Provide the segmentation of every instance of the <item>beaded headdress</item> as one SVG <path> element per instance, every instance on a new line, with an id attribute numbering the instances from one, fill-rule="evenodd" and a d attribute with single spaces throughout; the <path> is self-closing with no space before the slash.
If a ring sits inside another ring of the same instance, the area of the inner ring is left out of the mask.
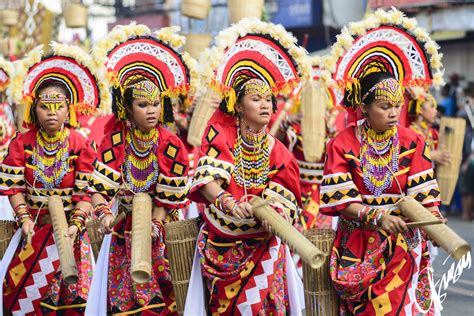
<path id="1" fill-rule="evenodd" d="M 12 75 L 13 71 L 13 66 L 11 62 L 4 60 L 1 56 L 0 58 L 0 92 L 3 92 L 8 86 L 10 82 L 10 79 Z"/>
<path id="2" fill-rule="evenodd" d="M 35 124 L 37 119 L 33 110 L 34 104 L 38 100 L 37 89 L 43 83 L 49 81 L 58 82 L 66 88 L 70 97 L 68 101 L 69 107 L 69 125 L 77 127 L 77 114 L 89 115 L 99 110 L 105 114 L 109 108 L 109 94 L 105 79 L 105 68 L 93 65 L 90 56 L 79 47 L 60 44 L 53 41 L 50 45 L 52 51 L 51 55 L 43 56 L 43 46 L 41 45 L 33 49 L 16 67 L 11 86 L 13 99 L 18 103 L 24 103 L 26 107 L 24 117 L 24 123 L 27 127 Z M 52 101 L 52 95 L 48 95 L 47 100 Z"/>
<path id="3" fill-rule="evenodd" d="M 172 105 L 171 98 L 176 98 L 187 94 L 190 86 L 190 71 L 194 66 L 195 61 L 186 53 L 177 53 L 184 43 L 184 37 L 175 33 L 180 29 L 176 27 L 162 28 L 153 35 L 146 25 L 129 24 L 131 25 L 118 25 L 103 39 L 97 43 L 93 50 L 93 54 L 97 61 L 105 64 L 108 72 L 109 83 L 113 88 L 113 110 L 118 120 L 125 121 L 127 117 L 124 101 L 124 93 L 127 88 L 134 87 L 134 91 L 141 90 L 140 95 L 148 94 L 152 97 L 157 91 L 153 87 L 157 87 L 163 104 L 163 115 L 162 122 L 167 123 L 173 121 Z M 148 83 L 138 83 L 143 81 Z"/>
<path id="4" fill-rule="evenodd" d="M 211 85 L 222 95 L 226 113 L 234 113 L 234 108 L 238 95 L 241 91 L 234 90 L 242 87 L 243 83 L 251 79 L 258 79 L 268 85 L 274 95 L 281 93 L 290 93 L 300 82 L 303 77 L 310 78 L 311 67 L 305 50 L 296 44 L 296 39 L 292 36 L 280 25 L 276 25 L 255 19 L 244 19 L 220 32 L 216 39 L 217 45 L 212 48 L 209 55 L 212 56 L 210 63 L 204 70 L 210 73 L 206 77 L 211 78 Z"/>
<path id="5" fill-rule="evenodd" d="M 356 108 L 362 104 L 360 80 L 369 74 L 375 72 L 386 72 L 391 74 L 401 86 L 416 86 L 427 87 L 431 85 L 438 87 L 444 82 L 442 78 L 444 71 L 441 62 L 442 54 L 438 53 L 438 45 L 431 39 L 426 31 L 418 26 L 415 18 L 408 18 L 400 11 L 393 8 L 389 11 L 379 10 L 360 21 L 351 23 L 337 37 L 337 42 L 333 45 L 330 55 L 322 62 L 327 72 L 324 76 L 332 76 L 337 86 L 336 96 L 338 104 L 343 104 L 347 107 Z M 347 97 L 343 101 L 345 91 Z"/>

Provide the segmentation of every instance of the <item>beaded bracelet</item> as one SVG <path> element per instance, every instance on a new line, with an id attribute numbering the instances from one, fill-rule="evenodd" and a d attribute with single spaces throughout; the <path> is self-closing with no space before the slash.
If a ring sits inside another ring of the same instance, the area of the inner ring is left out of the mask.
<path id="1" fill-rule="evenodd" d="M 157 219 L 152 219 L 152 239 L 156 240 L 161 234 L 161 229 L 160 229 L 163 225 L 162 221 Z"/>
<path id="2" fill-rule="evenodd" d="M 18 226 L 21 227 L 24 222 L 28 220 L 34 221 L 30 213 L 26 204 L 18 204 L 14 209 L 16 220 Z"/>
<path id="3" fill-rule="evenodd" d="M 235 210 L 237 206 L 237 203 L 231 194 L 225 191 L 221 191 L 216 198 L 214 202 L 214 204 L 218 209 L 227 214 L 232 214 Z M 231 206 L 232 202 L 234 204 Z"/>
<path id="4" fill-rule="evenodd" d="M 380 226 L 381 222 L 381 219 L 383 214 L 382 210 L 378 209 L 370 208 L 367 213 L 365 217 L 364 222 L 375 226 Z"/>
<path id="5" fill-rule="evenodd" d="M 70 225 L 74 225 L 77 226 L 79 232 L 80 231 L 81 232 L 84 228 L 85 227 L 85 223 L 87 216 L 87 211 L 86 211 L 82 208 L 76 208 L 70 218 Z"/>
<path id="6" fill-rule="evenodd" d="M 100 222 L 106 215 L 113 215 L 112 211 L 110 209 L 109 205 L 104 203 L 101 203 L 97 205 L 96 206 L 94 210 L 94 211 L 96 215 Z"/>

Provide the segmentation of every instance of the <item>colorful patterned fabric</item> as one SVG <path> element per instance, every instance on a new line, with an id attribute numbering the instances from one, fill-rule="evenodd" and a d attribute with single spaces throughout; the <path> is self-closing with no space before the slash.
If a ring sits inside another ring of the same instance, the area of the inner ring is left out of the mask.
<path id="1" fill-rule="evenodd" d="M 340 216 L 338 227 L 331 259 L 331 277 L 341 300 L 341 312 L 348 314 L 405 315 L 421 315 L 415 304 L 427 304 L 425 296 L 424 301 L 420 299 L 420 293 L 427 293 L 431 296 L 429 285 L 423 283 L 420 274 L 424 267 L 429 267 L 429 258 L 426 251 L 426 242 L 418 229 L 411 229 L 406 233 L 395 235 L 389 235 L 385 231 L 362 225 L 356 221 Z M 361 145 L 354 131 L 359 127 L 349 127 L 329 142 L 327 149 L 327 159 L 321 191 L 321 213 L 328 215 L 339 215 L 340 211 L 352 203 L 359 203 L 384 210 L 392 215 L 397 215 L 401 212 L 392 206 L 402 197 L 394 180 L 388 188 L 378 197 L 371 195 L 364 185 L 360 165 Z M 395 174 L 404 194 L 411 195 L 426 207 L 436 206 L 440 204 L 438 186 L 434 179 L 429 150 L 420 136 L 406 128 L 397 126 L 400 143 L 399 162 L 400 170 Z"/>
<path id="2" fill-rule="evenodd" d="M 287 296 L 288 292 L 285 273 L 286 269 L 285 260 L 286 256 L 284 247 L 278 238 L 268 236 L 254 218 L 240 220 L 212 206 L 207 208 L 203 214 L 205 223 L 198 241 L 198 246 L 202 272 L 210 294 L 209 303 L 209 312 L 213 315 L 243 315 L 247 313 L 262 315 L 281 315 L 290 314 Z M 234 145 L 237 140 L 237 129 L 233 118 L 217 111 L 211 119 L 204 135 L 198 164 L 190 191 L 190 199 L 197 202 L 209 204 L 198 190 L 203 186 L 215 180 L 222 180 L 222 186 L 238 200 L 245 195 L 244 188 L 239 186 L 234 179 L 233 152 Z M 270 156 L 270 171 L 265 188 L 247 190 L 247 194 L 260 196 L 265 199 L 274 199 L 270 205 L 292 223 L 298 218 L 301 208 L 298 167 L 296 161 L 281 142 L 275 140 Z"/>
<path id="3" fill-rule="evenodd" d="M 131 255 L 131 215 L 127 214 L 126 218 L 116 225 L 112 237 L 109 259 L 108 284 L 108 310 L 112 313 L 140 313 L 146 315 L 156 314 L 161 315 L 176 314 L 176 308 L 169 270 L 168 260 L 165 255 L 164 230 L 160 228 L 159 238 L 152 243 L 152 273 L 150 281 L 142 286 L 132 282 L 130 275 Z M 156 206 L 163 207 L 169 211 L 167 221 L 178 220 L 175 210 L 187 205 L 188 181 L 188 154 L 183 144 L 178 137 L 159 125 L 156 129 L 159 135 L 156 154 L 158 158 L 159 170 L 158 180 L 149 188 L 148 192 Z M 126 152 L 125 147 L 125 137 L 129 130 L 123 123 L 117 122 L 114 129 L 105 136 L 99 150 L 98 158 L 91 179 L 92 191 L 100 193 L 108 200 L 117 197 L 120 209 L 131 211 L 133 197 L 133 193 L 124 189 L 123 177 L 121 172 Z"/>
<path id="4" fill-rule="evenodd" d="M 23 134 L 18 133 L 12 141 L 9 147 L 9 152 L 0 166 L 0 191 L 6 195 L 12 195 L 24 192 L 30 213 L 35 218 L 40 208 L 40 213 L 31 245 L 23 249 L 20 244 L 13 260 L 10 264 L 4 286 L 4 306 L 11 311 L 16 311 L 20 314 L 28 314 L 35 315 L 43 313 L 65 311 L 72 314 L 82 314 L 84 309 L 92 276 L 92 254 L 90 250 L 90 242 L 86 232 L 82 233 L 75 242 L 74 250 L 79 276 L 79 282 L 75 285 L 67 285 L 63 283 L 59 267 L 59 261 L 52 233 L 52 226 L 43 218 L 48 218 L 47 196 L 57 194 L 62 197 L 67 218 L 75 203 L 82 201 L 90 201 L 88 182 L 88 177 L 93 171 L 92 165 L 96 155 L 89 142 L 75 131 L 70 129 L 68 139 L 70 155 L 68 159 L 69 167 L 68 172 L 63 178 L 59 187 L 49 191 L 45 190 L 39 182 L 34 180 L 33 176 L 36 166 L 32 164 L 32 151 L 36 143 L 36 130 L 31 130 Z"/>

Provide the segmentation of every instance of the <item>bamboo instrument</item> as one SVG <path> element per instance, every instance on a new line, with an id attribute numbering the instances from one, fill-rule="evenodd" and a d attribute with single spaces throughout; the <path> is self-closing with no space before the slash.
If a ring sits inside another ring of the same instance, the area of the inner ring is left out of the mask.
<path id="1" fill-rule="evenodd" d="M 75 241 L 70 239 L 68 232 L 68 225 L 61 197 L 57 195 L 53 195 L 48 198 L 48 207 L 51 218 L 55 243 L 57 247 L 62 275 L 64 281 L 69 284 L 75 284 L 78 280 L 78 272 L 74 256 L 72 243 Z"/>
<path id="2" fill-rule="evenodd" d="M 442 224 L 444 223 L 440 220 L 435 220 L 437 221 L 429 221 L 411 222 L 406 224 L 407 227 L 410 228 L 415 228 L 432 225 Z"/>
<path id="3" fill-rule="evenodd" d="M 261 221 L 266 220 L 271 225 L 272 233 L 277 236 L 295 252 L 301 257 L 301 259 L 314 269 L 321 267 L 324 263 L 324 254 L 313 244 L 307 239 L 294 227 L 288 222 L 272 208 L 267 204 L 269 203 L 258 197 L 253 197 L 250 201 L 253 211 L 253 216 Z"/>
<path id="4" fill-rule="evenodd" d="M 216 108 L 213 101 L 217 99 L 218 95 L 216 91 L 209 87 L 205 94 L 199 97 L 195 108 L 193 112 L 188 133 L 187 141 L 194 146 L 200 146 L 202 141 L 202 137 L 207 126 L 209 120 L 214 112 Z"/>
<path id="5" fill-rule="evenodd" d="M 192 267 L 195 248 L 199 230 L 197 219 L 189 219 L 165 224 L 165 240 L 169 263 L 172 281 L 178 313 L 183 315 Z"/>
<path id="6" fill-rule="evenodd" d="M 315 162 L 320 160 L 325 150 L 326 126 L 325 120 L 326 106 L 326 100 L 327 94 L 325 88 L 319 83 L 305 82 L 301 96 L 301 111 L 302 115 L 301 124 L 302 143 L 305 160 L 309 162 Z"/>
<path id="7" fill-rule="evenodd" d="M 462 156 L 462 152 L 464 140 L 466 124 L 464 119 L 444 117 L 442 117 L 440 127 L 439 144 L 439 148 L 444 148 L 450 152 L 451 160 L 449 164 L 437 166 L 437 172 L 436 174 L 441 194 L 441 200 L 443 204 L 448 205 L 450 204 L 455 190 L 459 174 Z"/>
<path id="8" fill-rule="evenodd" d="M 471 248 L 467 242 L 446 225 L 430 225 L 422 228 L 428 235 L 434 241 L 443 249 L 455 259 L 458 260 L 462 258 Z M 405 196 L 394 205 L 399 208 L 404 215 L 414 222 L 423 221 L 439 221 L 436 217 L 411 196 Z"/>
<path id="9" fill-rule="evenodd" d="M 304 236 L 309 240 L 324 253 L 325 258 L 324 263 L 320 268 L 316 269 L 311 268 L 307 263 L 303 262 L 303 278 L 306 316 L 335 316 L 339 314 L 338 301 L 338 297 L 331 280 L 330 275 L 330 259 L 333 242 L 335 235 L 334 231 L 330 229 L 317 229 L 313 228 L 304 232 Z"/>
<path id="10" fill-rule="evenodd" d="M 131 267 L 130 271 L 132 279 L 135 283 L 142 284 L 146 283 L 150 280 L 151 274 L 151 257 L 152 239 L 151 234 L 152 212 L 152 204 L 151 197 L 146 193 L 138 193 L 133 197 L 132 208 L 132 221 L 131 244 Z"/>

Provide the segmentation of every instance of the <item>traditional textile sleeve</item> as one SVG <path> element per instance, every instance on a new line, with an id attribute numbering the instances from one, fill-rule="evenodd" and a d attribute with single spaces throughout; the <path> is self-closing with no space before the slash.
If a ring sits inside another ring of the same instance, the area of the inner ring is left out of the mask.
<path id="1" fill-rule="evenodd" d="M 168 135 L 162 138 L 163 145 L 158 148 L 159 152 L 157 154 L 160 171 L 157 182 L 155 195 L 153 199 L 155 205 L 171 209 L 176 209 L 184 207 L 188 204 L 187 196 L 189 188 L 188 177 L 189 168 L 188 153 L 182 141 L 175 135 L 162 129 L 160 129 L 160 136 Z"/>
<path id="2" fill-rule="evenodd" d="M 199 191 L 200 188 L 211 182 L 219 179 L 223 180 L 222 188 L 226 188 L 230 183 L 234 167 L 233 162 L 233 156 L 226 141 L 226 136 L 223 129 L 220 124 L 214 124 L 208 126 L 204 134 L 199 152 L 199 158 L 191 186 L 189 198 L 194 201 L 200 203 L 209 203 L 202 195 Z"/>
<path id="3" fill-rule="evenodd" d="M 18 132 L 17 133 L 10 143 L 7 155 L 0 166 L 0 193 L 4 195 L 13 195 L 20 192 L 25 192 L 25 153 L 23 139 L 23 135 Z"/>
<path id="4" fill-rule="evenodd" d="M 430 152 L 428 147 L 424 141 L 422 135 L 417 135 L 415 152 L 414 152 L 410 167 L 410 170 L 408 174 L 407 187 L 407 195 L 411 196 L 426 207 L 436 206 L 440 204 L 440 193 L 437 182 L 434 176 L 434 172 L 432 168 L 432 162 L 430 156 Z"/>
<path id="5" fill-rule="evenodd" d="M 293 225 L 298 217 L 299 218 L 301 211 L 301 192 L 299 178 L 299 169 L 295 159 L 292 156 L 290 163 L 287 165 L 274 176 L 265 189 L 262 195 L 264 199 L 273 201 L 270 205 L 281 212 L 283 217 L 287 219 Z"/>
<path id="6" fill-rule="evenodd" d="M 344 156 L 343 147 L 342 149 L 343 139 L 339 136 L 344 136 L 347 134 L 341 134 L 330 141 L 327 146 L 327 156 L 321 188 L 321 204 L 320 209 L 321 213 L 326 215 L 337 216 L 339 211 L 342 210 L 352 203 L 362 203 L 362 199 L 358 189 L 353 181 L 349 165 Z"/>
<path id="7" fill-rule="evenodd" d="M 119 161 L 123 161 L 123 156 L 124 150 L 122 133 L 120 130 L 105 136 L 97 153 L 97 156 L 93 164 L 94 168 L 90 181 L 90 189 L 91 193 L 99 193 L 108 200 L 110 200 L 118 193 L 122 181 Z M 116 157 L 121 153 L 122 156 Z M 113 150 L 117 148 L 120 150 Z"/>
<path id="8" fill-rule="evenodd" d="M 86 201 L 90 202 L 91 200 L 90 195 L 91 191 L 89 187 L 91 176 L 94 170 L 94 162 L 96 158 L 97 154 L 93 147 L 93 145 L 91 141 L 83 139 L 80 140 L 81 147 L 78 152 L 78 157 L 76 161 L 75 170 L 75 180 L 73 197 L 72 198 L 73 202 Z M 80 137 L 79 135 L 76 136 Z"/>

